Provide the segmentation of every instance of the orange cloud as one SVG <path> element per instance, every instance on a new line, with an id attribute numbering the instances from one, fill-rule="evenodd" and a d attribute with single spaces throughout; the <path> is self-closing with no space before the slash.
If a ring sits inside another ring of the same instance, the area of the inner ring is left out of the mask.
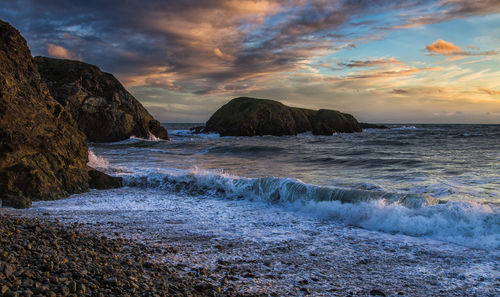
<path id="1" fill-rule="evenodd" d="M 57 58 L 66 59 L 78 60 L 82 60 L 81 57 L 74 53 L 61 46 L 50 43 L 47 43 L 47 51 L 49 56 Z"/>
<path id="2" fill-rule="evenodd" d="M 215 48 L 214 50 L 214 54 L 218 57 L 224 60 L 229 61 L 234 61 L 236 59 L 235 57 L 228 54 L 223 53 L 219 48 Z"/>
<path id="3" fill-rule="evenodd" d="M 465 51 L 461 48 L 450 42 L 440 39 L 439 39 L 434 42 L 426 46 L 427 51 L 432 55 L 437 54 L 447 56 L 452 56 L 454 57 L 448 58 L 448 62 L 449 61 L 459 60 L 469 56 L 490 56 L 499 54 L 495 51 Z M 479 48 L 470 45 L 466 48 L 474 50 L 478 50 Z"/>
<path id="4" fill-rule="evenodd" d="M 436 53 L 444 55 L 452 55 L 456 54 L 461 53 L 464 51 L 459 47 L 450 42 L 447 42 L 443 40 L 440 39 L 435 41 L 435 42 L 431 44 L 426 46 L 427 50 L 432 53 Z"/>
<path id="5" fill-rule="evenodd" d="M 478 90 L 486 93 L 490 95 L 500 95 L 500 91 L 496 90 L 493 90 L 485 88 L 478 88 Z"/>

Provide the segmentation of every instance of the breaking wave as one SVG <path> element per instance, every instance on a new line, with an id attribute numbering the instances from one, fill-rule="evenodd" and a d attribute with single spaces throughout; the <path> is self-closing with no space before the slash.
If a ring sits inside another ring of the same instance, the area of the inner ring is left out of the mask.
<path id="1" fill-rule="evenodd" d="M 304 183 L 298 179 L 265 177 L 266 178 L 247 178 L 230 175 L 219 171 L 200 170 L 195 168 L 187 172 L 165 173 L 154 171 L 141 175 L 123 175 L 125 184 L 132 187 L 157 188 L 172 193 L 237 200 L 242 199 L 265 202 L 309 215 L 316 216 L 321 219 L 333 220 L 370 230 L 420 237 L 426 237 L 478 248 L 500 248 L 500 212 L 497 206 L 468 202 L 444 202 L 425 194 L 392 193 L 379 190 L 351 189 L 318 186 Z"/>

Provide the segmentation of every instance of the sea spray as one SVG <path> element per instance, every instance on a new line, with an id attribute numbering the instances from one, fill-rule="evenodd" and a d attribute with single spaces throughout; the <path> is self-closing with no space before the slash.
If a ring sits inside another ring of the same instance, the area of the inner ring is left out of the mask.
<path id="1" fill-rule="evenodd" d="M 284 178 L 247 178 L 231 175 L 218 170 L 203 170 L 194 168 L 186 172 L 168 173 L 157 171 L 152 171 L 144 175 L 123 175 L 126 185 L 133 187 L 155 188 L 179 195 L 210 197 L 216 199 L 242 199 L 280 205 L 286 209 L 329 220 L 333 220 L 370 230 L 402 234 L 418 237 L 427 237 L 473 247 L 500 248 L 500 212 L 498 207 L 470 202 L 455 202 L 441 203 L 436 199 L 426 195 L 382 192 L 376 191 L 322 187 L 304 183 L 298 179 Z"/>
<path id="2" fill-rule="evenodd" d="M 98 169 L 105 169 L 109 167 L 109 162 L 103 157 L 97 156 L 90 148 L 88 151 L 88 161 L 87 165 L 93 168 Z"/>
<path id="3" fill-rule="evenodd" d="M 418 208 L 408 208 L 398 203 L 389 204 L 384 200 L 375 200 L 370 202 L 352 203 L 342 203 L 338 201 L 324 202 L 292 203 L 286 206 L 287 209 L 323 219 L 343 222 L 347 224 L 365 229 L 393 234 L 402 234 L 415 237 L 425 237 L 475 248 L 500 249 L 500 213 L 499 208 L 489 205 L 485 205 L 472 202 L 451 202 Z"/>

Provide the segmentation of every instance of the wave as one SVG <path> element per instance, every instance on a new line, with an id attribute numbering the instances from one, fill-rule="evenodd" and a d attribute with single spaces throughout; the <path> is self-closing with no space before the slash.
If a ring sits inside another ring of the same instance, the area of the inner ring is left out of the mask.
<path id="1" fill-rule="evenodd" d="M 96 155 L 95 154 L 92 150 L 89 149 L 88 152 L 88 161 L 87 165 L 95 169 L 105 169 L 109 167 L 110 165 L 107 159 L 104 158 Z"/>
<path id="2" fill-rule="evenodd" d="M 208 148 L 207 152 L 214 154 L 221 154 L 225 155 L 229 154 L 238 155 L 257 155 L 255 156 L 263 155 L 267 156 L 270 154 L 274 154 L 281 153 L 287 149 L 280 147 L 276 146 L 256 145 L 240 145 L 236 146 L 232 145 L 224 145 L 222 146 L 216 146 Z"/>
<path id="3" fill-rule="evenodd" d="M 218 133 L 193 133 L 193 131 L 189 130 L 173 130 L 169 131 L 169 133 L 170 136 L 174 136 L 182 138 L 182 137 L 197 138 L 220 138 L 220 134 Z"/>
<path id="4" fill-rule="evenodd" d="M 318 186 L 304 183 L 298 179 L 266 177 L 262 178 L 247 178 L 229 175 L 219 171 L 208 171 L 195 168 L 184 174 L 173 175 L 166 173 L 155 172 L 141 176 L 124 176 L 125 184 L 129 186 L 159 188 L 176 192 L 183 192 L 191 194 L 217 195 L 229 199 L 247 199 L 264 201 L 274 203 L 287 203 L 299 201 L 339 201 L 343 203 L 356 203 L 365 201 L 384 200 L 390 203 L 397 203 L 412 208 L 439 203 L 437 199 L 425 194 L 413 194 L 395 193 L 357 189 L 347 189 Z"/>
<path id="5" fill-rule="evenodd" d="M 407 126 L 403 125 L 403 126 L 391 128 L 393 130 L 417 130 L 422 128 L 418 128 L 415 126 Z"/>
<path id="6" fill-rule="evenodd" d="M 87 165 L 95 169 L 99 170 L 108 174 L 118 174 L 131 173 L 131 171 L 123 167 L 111 165 L 109 161 L 105 158 L 101 156 L 97 156 L 89 147 L 88 152 L 88 161 Z"/>
<path id="7" fill-rule="evenodd" d="M 444 202 L 425 194 L 411 194 L 386 192 L 375 186 L 366 188 L 360 187 L 353 189 L 345 189 L 307 184 L 297 179 L 287 178 L 247 178 L 230 175 L 219 171 L 208 171 L 195 168 L 187 172 L 169 173 L 154 171 L 141 175 L 123 175 L 126 186 L 136 187 L 155 188 L 179 194 L 236 200 L 241 199 L 264 202 L 325 219 L 340 221 L 355 226 L 370 230 L 420 237 L 426 237 L 478 248 L 500 248 L 500 208 L 490 205 L 467 202 Z"/>
<path id="8" fill-rule="evenodd" d="M 398 204 L 390 204 L 383 200 L 376 200 L 368 202 L 362 202 L 358 204 L 342 203 L 335 201 L 327 203 L 321 202 L 301 204 L 293 203 L 286 207 L 292 210 L 304 212 L 322 219 L 338 220 L 348 224 L 365 229 L 393 234 L 401 234 L 416 237 L 424 237 L 457 244 L 468 247 L 486 249 L 500 249 L 500 209 L 490 205 L 469 202 L 450 202 L 442 204 L 437 204 L 419 208 L 408 208 Z"/>

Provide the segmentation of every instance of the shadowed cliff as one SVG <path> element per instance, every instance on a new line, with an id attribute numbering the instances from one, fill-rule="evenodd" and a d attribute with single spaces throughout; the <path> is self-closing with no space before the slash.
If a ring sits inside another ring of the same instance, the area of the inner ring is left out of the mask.
<path id="1" fill-rule="evenodd" d="M 112 188 L 121 186 L 121 179 L 109 176 L 87 166 L 88 157 L 87 140 L 85 134 L 80 130 L 69 112 L 53 98 L 39 74 L 26 42 L 17 30 L 7 23 L 0 20 L 0 187 L 0 197 L 3 206 L 10 206 L 18 208 L 30 207 L 32 200 L 51 200 L 86 191 L 89 187 L 98 188 Z"/>
<path id="2" fill-rule="evenodd" d="M 112 142 L 126 139 L 132 136 L 144 138 L 156 137 L 162 139 L 169 139 L 167 131 L 148 112 L 121 84 L 112 74 L 102 72 L 97 66 L 77 61 L 39 57 L 35 57 L 34 60 L 38 67 L 42 80 L 46 83 L 51 94 L 72 116 L 77 123 L 79 128 L 86 134 L 89 141 L 96 142 Z"/>

